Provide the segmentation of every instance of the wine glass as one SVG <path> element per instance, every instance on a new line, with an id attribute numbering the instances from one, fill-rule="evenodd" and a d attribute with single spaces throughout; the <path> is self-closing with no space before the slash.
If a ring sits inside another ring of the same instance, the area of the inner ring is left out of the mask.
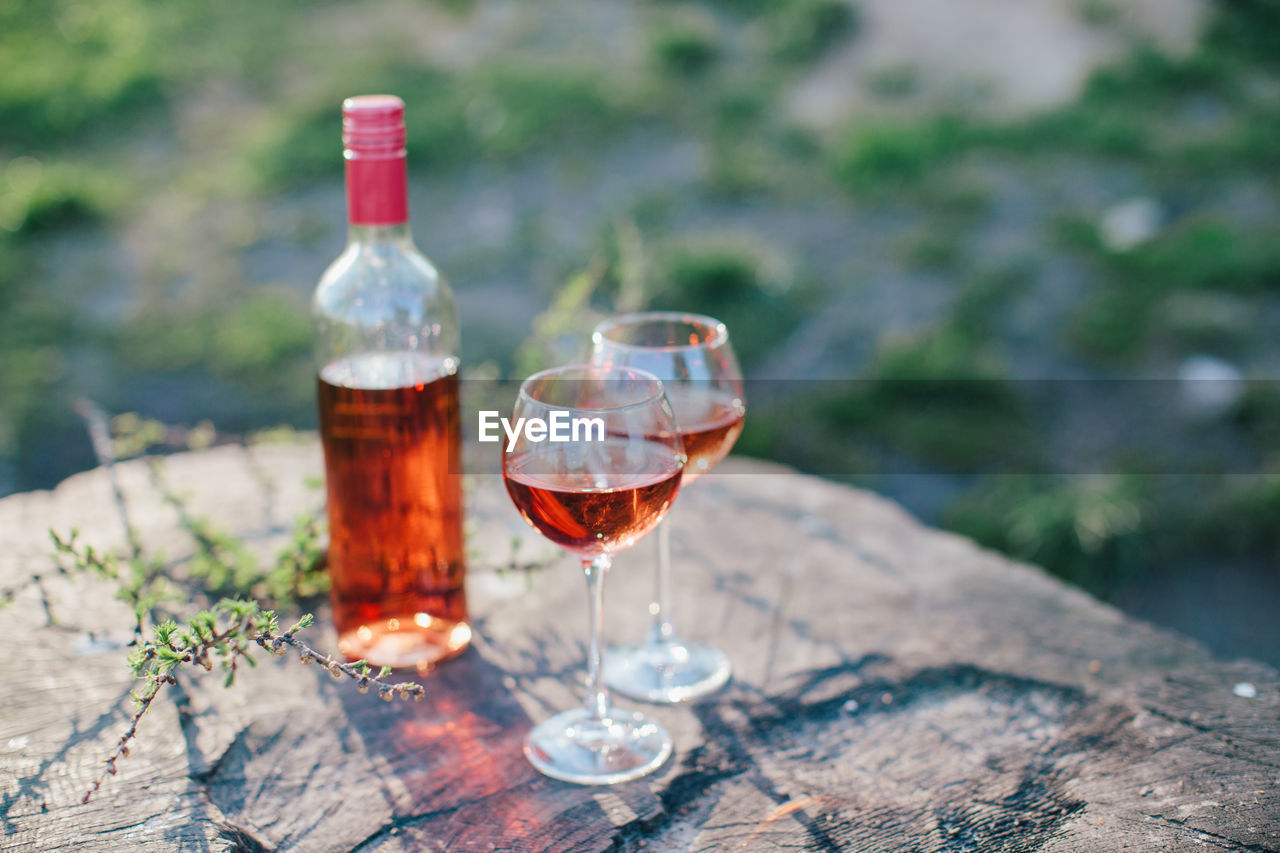
<path id="1" fill-rule="evenodd" d="M 640 370 L 586 365 L 555 368 L 532 375 L 521 386 L 511 421 L 520 432 L 513 448 L 503 454 L 502 471 L 508 492 L 523 518 L 541 534 L 581 558 L 588 585 L 590 638 L 587 687 L 583 708 L 562 712 L 534 727 L 525 742 L 525 755 L 539 771 L 554 778 L 581 784 L 612 784 L 637 778 L 659 768 L 671 754 L 672 740 L 664 727 L 639 713 L 613 707 L 603 681 L 601 662 L 604 580 L 615 552 L 629 547 L 660 523 L 679 489 L 685 460 L 681 438 L 660 380 Z"/>
<path id="2" fill-rule="evenodd" d="M 639 368 L 661 379 L 674 412 L 687 457 L 683 476 L 686 484 L 709 470 L 728 453 L 741 431 L 745 412 L 742 377 L 724 324 L 707 316 L 675 312 L 646 312 L 620 316 L 600 323 L 593 332 L 592 362 L 606 368 Z M 670 540 L 666 524 L 658 530 L 655 595 L 650 608 L 652 622 L 643 644 L 610 649 L 605 662 L 605 682 L 619 693 L 653 702 L 680 702 L 700 697 L 723 686 L 733 670 L 726 654 L 717 648 L 678 637 L 673 624 L 670 591 Z"/>

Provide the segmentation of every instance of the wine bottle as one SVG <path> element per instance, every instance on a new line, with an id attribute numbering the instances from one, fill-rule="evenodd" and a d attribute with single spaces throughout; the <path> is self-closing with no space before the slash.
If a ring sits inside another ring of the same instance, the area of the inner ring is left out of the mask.
<path id="1" fill-rule="evenodd" d="M 455 303 L 447 282 L 413 244 L 408 222 L 404 103 L 392 95 L 350 97 L 343 104 L 343 135 L 349 229 L 346 248 L 321 277 L 313 299 L 320 427 L 325 463 L 330 541 L 328 557 L 333 615 L 341 652 L 350 660 L 367 659 L 371 664 L 425 669 L 464 650 L 472 638 L 466 606 L 458 378 L 459 331 Z"/>

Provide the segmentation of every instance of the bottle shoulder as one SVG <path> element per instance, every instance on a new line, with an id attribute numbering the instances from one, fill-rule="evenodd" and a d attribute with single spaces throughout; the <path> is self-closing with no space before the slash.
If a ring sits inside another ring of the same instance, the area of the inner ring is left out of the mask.
<path id="1" fill-rule="evenodd" d="M 370 246 L 351 242 L 323 273 L 313 295 L 313 310 L 318 316 L 362 324 L 383 322 L 391 317 L 411 321 L 420 314 L 455 311 L 452 291 L 447 281 L 434 264 L 411 244 L 388 246 Z M 437 316 L 437 321 L 451 318 Z"/>
<path id="2" fill-rule="evenodd" d="M 389 390 L 430 383 L 457 375 L 458 358 L 414 351 L 400 350 L 396 351 L 369 351 L 334 359 L 320 368 L 320 379 L 329 385 L 366 390 Z"/>

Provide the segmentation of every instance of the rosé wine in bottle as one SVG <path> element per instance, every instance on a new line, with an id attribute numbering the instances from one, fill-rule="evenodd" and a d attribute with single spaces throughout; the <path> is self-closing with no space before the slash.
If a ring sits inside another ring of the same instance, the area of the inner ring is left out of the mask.
<path id="1" fill-rule="evenodd" d="M 325 458 L 330 536 L 328 559 L 334 620 L 342 653 L 349 659 L 422 670 L 465 649 L 472 638 L 466 608 L 458 378 L 459 335 L 455 304 L 447 282 L 413 244 L 408 219 L 403 102 L 394 96 L 379 95 L 350 98 L 342 104 L 349 228 L 347 247 L 322 276 L 314 297 L 320 431 Z"/>

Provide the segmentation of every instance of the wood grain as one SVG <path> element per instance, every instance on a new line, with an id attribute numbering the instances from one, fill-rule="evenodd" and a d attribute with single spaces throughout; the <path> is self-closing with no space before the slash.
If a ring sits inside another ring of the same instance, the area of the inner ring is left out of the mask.
<path id="1" fill-rule="evenodd" d="M 130 680 L 123 660 L 131 617 L 103 583 L 54 572 L 46 530 L 76 528 L 94 545 L 123 547 L 124 539 L 103 470 L 78 475 L 55 490 L 0 499 L 0 588 L 21 588 L 0 616 L 0 850 L 588 851 L 627 850 L 965 851 L 1196 850 L 1280 851 L 1280 678 L 1261 663 L 1219 660 L 1185 638 L 1138 623 L 1041 573 L 920 525 L 887 500 L 760 463 L 733 462 L 683 493 L 670 520 L 677 557 L 677 620 L 687 634 L 728 648 L 735 663 L 734 682 L 716 697 L 687 707 L 647 707 L 677 738 L 674 759 L 651 778 L 612 788 L 581 788 L 542 778 L 521 758 L 521 741 L 533 722 L 575 703 L 582 678 L 586 608 L 581 572 L 522 525 L 495 476 L 476 476 L 468 510 L 475 527 L 469 588 L 478 635 L 474 650 L 427 676 L 428 698 L 419 704 L 387 704 L 294 661 L 267 661 L 230 688 L 188 677 L 147 716 L 134 752 L 87 806 L 78 803 L 127 718 Z M 193 509 L 272 553 L 297 513 L 318 500 L 303 480 L 320 472 L 317 447 L 306 442 L 175 455 L 165 475 Z M 128 462 L 116 470 L 144 544 L 176 559 L 191 551 L 142 464 Z M 608 583 L 609 634 L 617 640 L 642 635 L 651 550 L 643 544 L 618 560 Z M 513 535 L 522 539 L 516 562 L 548 563 L 536 572 L 510 571 Z M 320 628 L 311 639 L 332 649 L 333 637 Z M 1241 681 L 1254 686 L 1253 699 L 1232 692 Z"/>

